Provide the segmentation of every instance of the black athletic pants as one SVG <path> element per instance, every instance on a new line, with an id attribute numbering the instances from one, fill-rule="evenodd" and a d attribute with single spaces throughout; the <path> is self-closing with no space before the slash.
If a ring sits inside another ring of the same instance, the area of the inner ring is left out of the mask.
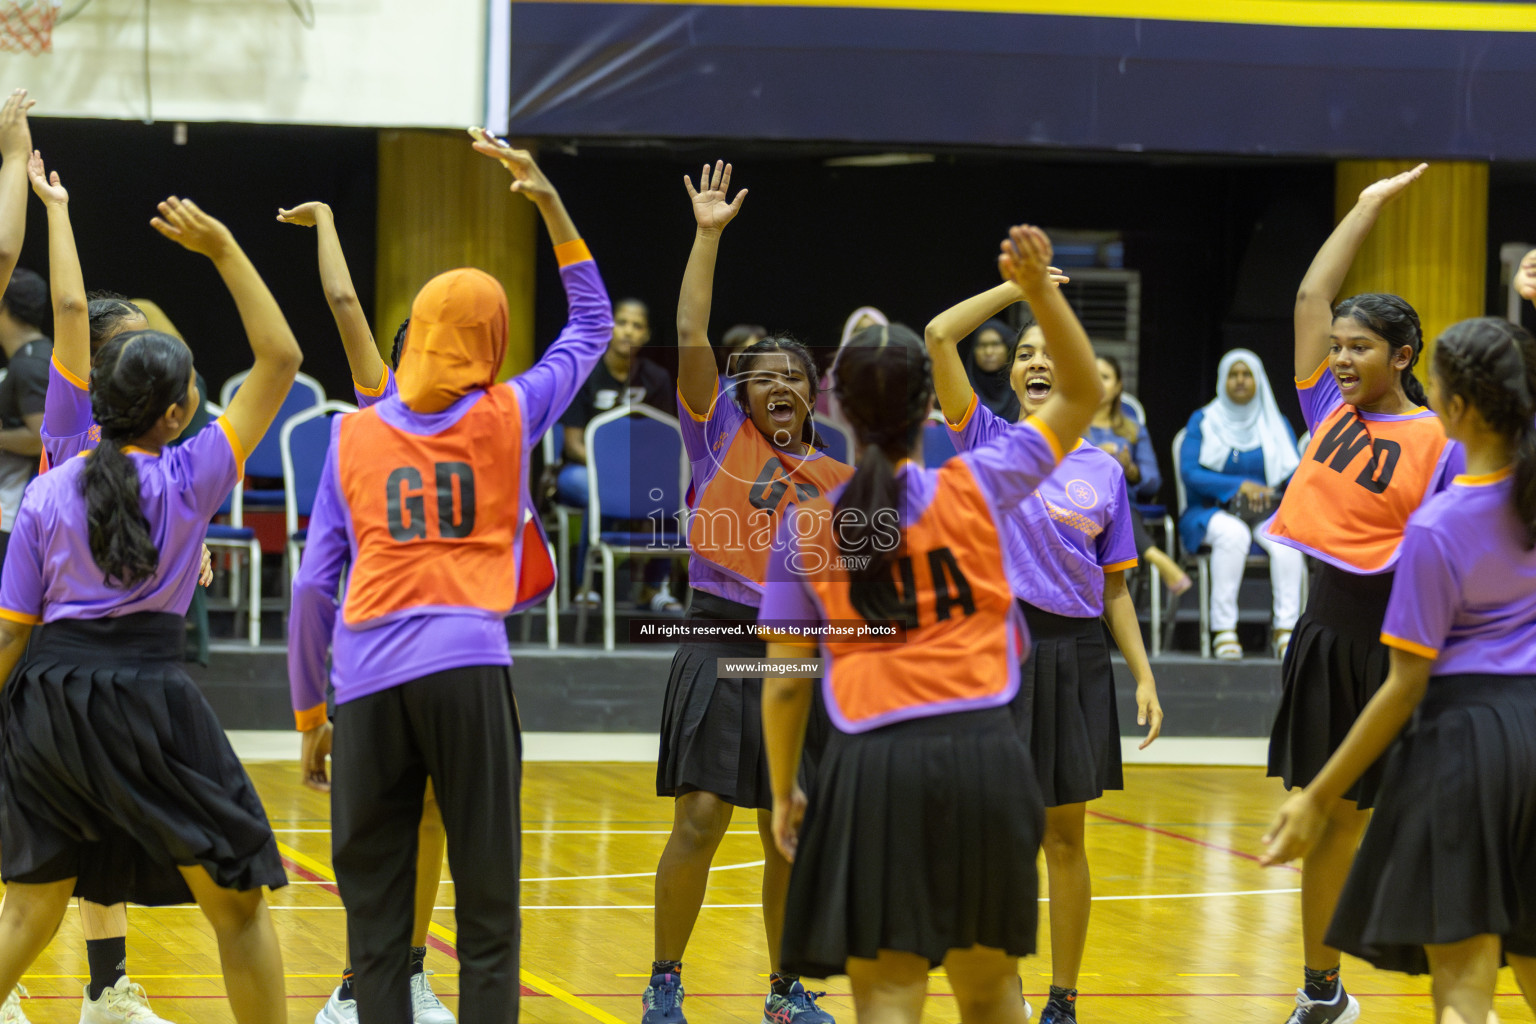
<path id="1" fill-rule="evenodd" d="M 506 666 L 475 666 L 440 672 L 337 706 L 333 755 L 332 824 L 333 860 L 347 916 L 354 991 L 362 1024 L 410 1024 L 409 958 L 420 821 L 426 780 L 431 778 L 445 826 L 449 864 L 455 886 L 461 1024 L 509 1024 L 519 1019 L 519 924 L 521 736 L 509 670 Z"/>

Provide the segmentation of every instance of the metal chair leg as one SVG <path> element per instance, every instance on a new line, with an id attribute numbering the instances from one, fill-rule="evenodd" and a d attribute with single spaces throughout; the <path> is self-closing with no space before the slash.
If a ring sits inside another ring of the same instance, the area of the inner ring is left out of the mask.
<path id="1" fill-rule="evenodd" d="M 1162 589 L 1160 573 L 1157 566 L 1149 563 L 1150 611 L 1151 654 L 1154 658 L 1162 653 L 1162 606 L 1161 595 Z"/>
<path id="2" fill-rule="evenodd" d="M 601 546 L 604 573 L 603 604 L 604 650 L 610 652 L 615 649 L 615 566 L 612 551 L 605 546 Z"/>
<path id="3" fill-rule="evenodd" d="M 250 602 L 248 636 L 250 647 L 259 647 L 261 643 L 261 629 L 262 603 L 261 598 L 262 554 L 259 542 L 253 541 L 249 549 L 251 564 L 250 568 L 249 597 Z"/>

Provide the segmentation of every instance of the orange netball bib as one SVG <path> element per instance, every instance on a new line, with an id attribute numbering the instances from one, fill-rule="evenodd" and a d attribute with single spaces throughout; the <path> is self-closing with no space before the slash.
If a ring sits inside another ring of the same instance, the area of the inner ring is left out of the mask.
<path id="1" fill-rule="evenodd" d="M 521 523 L 522 427 L 515 390 L 504 385 L 490 389 L 454 424 L 436 435 L 419 435 L 390 426 L 375 407 L 342 418 L 338 451 L 339 489 L 348 506 L 358 554 L 343 608 L 343 620 L 353 628 L 389 616 L 432 608 L 475 609 L 503 616 L 523 601 L 524 593 L 552 582 L 547 553 L 533 521 Z M 517 550 L 533 564 L 525 582 L 515 560 Z M 523 541 L 514 548 L 514 537 L 521 532 Z"/>
<path id="2" fill-rule="evenodd" d="M 1448 442 L 1439 419 L 1428 410 L 1400 416 L 1360 413 L 1352 405 L 1341 404 L 1317 426 L 1267 533 L 1273 538 L 1349 572 L 1371 574 L 1387 571 L 1395 565 L 1407 519 L 1423 502 L 1440 473 Z"/>
<path id="3" fill-rule="evenodd" d="M 791 505 L 820 497 L 852 476 L 852 468 L 825 456 L 804 460 L 773 447 L 750 421 L 745 421 L 731 439 L 689 517 L 689 545 L 696 555 L 760 589 L 766 580 L 769 550 L 784 511 Z"/>
<path id="4" fill-rule="evenodd" d="M 1017 630 L 1012 593 L 1004 572 L 1000 536 L 988 502 L 969 469 L 957 459 L 938 470 L 934 494 L 925 511 L 905 528 L 902 547 L 891 559 L 890 569 L 900 600 L 916 624 L 899 643 L 840 642 L 834 637 L 823 642 L 833 659 L 829 682 L 837 717 L 855 732 L 918 715 L 993 706 L 1003 701 L 1014 686 L 1016 673 L 1010 669 L 1023 649 L 1023 637 Z M 831 623 L 864 621 L 850 601 L 848 576 L 831 557 L 807 563 L 807 580 Z M 830 503 L 820 498 L 797 520 L 815 523 L 813 535 L 799 540 L 799 551 L 838 552 Z"/>

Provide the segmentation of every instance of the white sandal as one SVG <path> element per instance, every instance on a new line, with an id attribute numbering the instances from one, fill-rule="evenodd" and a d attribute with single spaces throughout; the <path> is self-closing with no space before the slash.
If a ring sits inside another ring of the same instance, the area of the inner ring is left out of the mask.
<path id="1" fill-rule="evenodd" d="M 1235 630 L 1223 630 L 1213 633 L 1213 654 L 1217 659 L 1226 660 L 1242 660 L 1243 650 Z"/>
<path id="2" fill-rule="evenodd" d="M 1272 645 L 1275 657 L 1283 662 L 1292 636 L 1292 630 L 1286 629 L 1276 629 L 1273 633 Z"/>

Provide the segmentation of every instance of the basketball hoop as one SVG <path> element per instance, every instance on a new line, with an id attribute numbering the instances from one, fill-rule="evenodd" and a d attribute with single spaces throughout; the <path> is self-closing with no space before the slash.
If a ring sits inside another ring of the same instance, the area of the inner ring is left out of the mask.
<path id="1" fill-rule="evenodd" d="M 51 35 L 62 8 L 62 0 L 0 0 L 0 51 L 37 55 L 51 50 Z"/>

